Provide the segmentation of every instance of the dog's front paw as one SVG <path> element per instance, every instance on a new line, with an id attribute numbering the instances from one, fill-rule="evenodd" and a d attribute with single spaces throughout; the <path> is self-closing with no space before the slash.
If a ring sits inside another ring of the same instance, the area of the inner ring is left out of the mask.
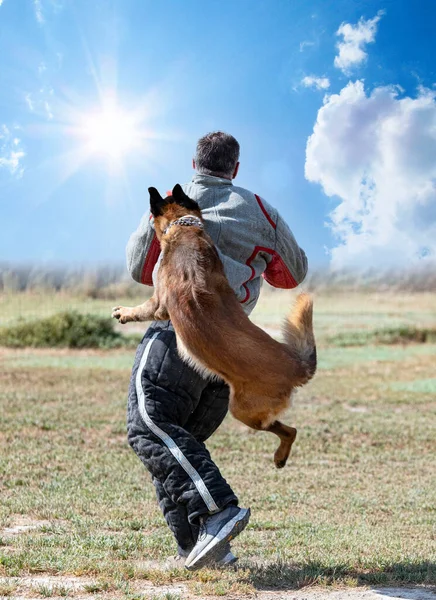
<path id="1" fill-rule="evenodd" d="M 120 306 L 118 307 L 114 307 L 112 310 L 112 318 L 114 318 L 118 320 L 121 324 L 124 324 L 133 320 L 130 308 Z"/>

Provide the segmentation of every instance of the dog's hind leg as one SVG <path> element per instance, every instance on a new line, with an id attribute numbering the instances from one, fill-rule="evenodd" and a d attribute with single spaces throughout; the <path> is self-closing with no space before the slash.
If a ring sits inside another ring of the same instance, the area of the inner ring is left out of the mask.
<path id="1" fill-rule="evenodd" d="M 289 456 L 292 446 L 296 438 L 297 431 L 294 427 L 290 427 L 278 421 L 274 421 L 271 425 L 264 429 L 275 434 L 280 438 L 281 442 L 274 455 L 274 461 L 277 468 L 283 468 L 285 465 Z"/>
<path id="2" fill-rule="evenodd" d="M 296 438 L 297 432 L 295 428 L 285 425 L 279 421 L 275 420 L 269 425 L 265 426 L 265 421 L 260 416 L 252 417 L 239 408 L 239 406 L 234 404 L 231 398 L 230 409 L 234 417 L 253 429 L 260 431 L 266 431 L 276 434 L 280 439 L 280 444 L 274 455 L 274 461 L 277 468 L 283 468 L 285 465 L 289 456 L 292 446 Z"/>

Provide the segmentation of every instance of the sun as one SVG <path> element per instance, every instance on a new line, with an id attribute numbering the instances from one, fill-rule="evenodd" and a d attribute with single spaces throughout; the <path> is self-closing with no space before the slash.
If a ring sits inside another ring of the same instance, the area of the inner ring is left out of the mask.
<path id="1" fill-rule="evenodd" d="M 103 155 L 111 159 L 119 159 L 139 146 L 140 138 L 139 130 L 134 118 L 113 103 L 97 111 L 86 116 L 83 120 L 81 130 L 85 140 L 87 153 Z"/>
<path id="2" fill-rule="evenodd" d="M 97 168 L 99 174 L 105 174 L 110 181 L 122 182 L 130 195 L 130 173 L 139 166 L 153 172 L 157 164 L 161 165 L 159 153 L 154 152 L 155 142 L 174 138 L 174 133 L 165 131 L 158 131 L 153 127 L 152 118 L 160 114 L 163 104 L 154 105 L 156 101 L 153 95 L 149 98 L 146 94 L 135 100 L 132 94 L 125 100 L 118 98 L 114 90 L 99 89 L 98 101 L 92 104 L 82 99 L 78 102 L 77 98 L 66 98 L 60 127 L 69 143 L 69 150 L 56 157 L 62 171 L 60 181 L 64 181 L 81 169 Z"/>

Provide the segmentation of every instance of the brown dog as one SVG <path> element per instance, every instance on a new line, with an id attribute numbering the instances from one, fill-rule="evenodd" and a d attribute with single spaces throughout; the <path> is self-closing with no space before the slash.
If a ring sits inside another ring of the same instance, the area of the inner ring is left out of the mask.
<path id="1" fill-rule="evenodd" d="M 275 465 L 280 468 L 285 465 L 297 432 L 295 428 L 287 426 L 275 419 L 289 406 L 292 390 L 310 380 L 316 369 L 316 350 L 312 324 L 312 299 L 306 294 L 300 294 L 292 313 L 286 321 L 284 328 L 285 343 L 279 343 L 250 321 L 244 312 L 225 276 L 222 264 L 212 240 L 204 231 L 199 205 L 185 195 L 180 185 L 175 185 L 171 196 L 162 198 L 156 188 L 149 188 L 151 209 L 154 219 L 154 227 L 163 253 L 153 297 L 143 304 L 135 307 L 115 307 L 112 316 L 121 322 L 171 319 L 176 333 L 179 353 L 187 362 L 206 375 L 216 375 L 228 383 L 231 391 L 229 408 L 234 417 L 253 429 L 274 432 L 280 439 L 280 445 L 274 456 Z"/>

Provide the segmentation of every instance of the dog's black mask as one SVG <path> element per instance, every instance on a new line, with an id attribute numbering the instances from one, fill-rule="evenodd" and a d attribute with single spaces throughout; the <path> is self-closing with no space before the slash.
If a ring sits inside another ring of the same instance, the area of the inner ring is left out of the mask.
<path id="1" fill-rule="evenodd" d="M 172 195 L 162 198 L 157 189 L 153 187 L 148 188 L 150 196 L 150 207 L 153 217 L 158 217 L 164 213 L 164 208 L 167 204 L 174 203 L 184 207 L 189 211 L 196 211 L 200 212 L 200 208 L 198 204 L 187 196 L 179 184 L 176 184 L 172 191 Z"/>

